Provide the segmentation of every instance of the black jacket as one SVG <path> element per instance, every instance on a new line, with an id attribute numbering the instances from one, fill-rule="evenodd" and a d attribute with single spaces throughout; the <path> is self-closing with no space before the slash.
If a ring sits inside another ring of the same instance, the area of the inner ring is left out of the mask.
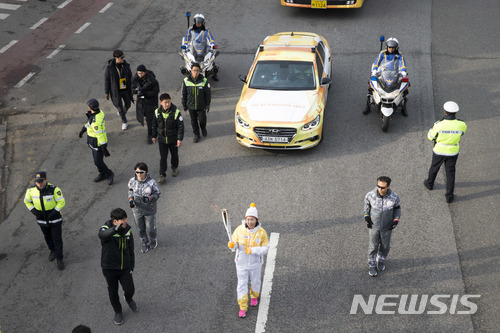
<path id="1" fill-rule="evenodd" d="M 117 232 L 112 220 L 108 220 L 100 229 L 98 234 L 101 241 L 102 248 L 101 255 L 101 266 L 103 269 L 122 270 L 128 269 L 133 270 L 135 266 L 134 241 L 130 226 L 128 224 L 126 228 L 120 227 Z"/>
<path id="2" fill-rule="evenodd" d="M 211 92 L 210 85 L 207 80 L 203 85 L 204 77 L 201 73 L 195 81 L 190 73 L 189 76 L 183 81 L 182 88 L 182 104 L 184 109 L 195 110 L 204 110 L 210 106 L 211 100 Z M 193 85 L 186 85 L 186 80 Z"/>
<path id="3" fill-rule="evenodd" d="M 161 106 L 155 110 L 155 116 L 152 127 L 152 137 L 157 138 L 159 142 L 163 142 L 169 144 L 175 144 L 178 140 L 182 141 L 184 133 L 184 125 L 182 115 L 176 106 L 172 103 L 168 110 L 163 110 L 163 107 Z"/>
<path id="4" fill-rule="evenodd" d="M 110 94 L 113 104 L 117 107 L 119 104 L 119 93 L 120 75 L 118 74 L 120 67 L 119 65 L 118 67 L 114 58 L 108 61 L 105 71 L 105 94 Z M 126 90 L 132 100 L 132 72 L 128 63 L 125 60 L 121 69 L 121 77 L 126 79 Z"/>
<path id="5" fill-rule="evenodd" d="M 136 93 L 136 88 L 139 88 L 137 95 L 137 100 L 139 101 L 143 95 L 144 97 L 144 101 L 147 106 L 154 106 L 156 109 L 158 106 L 158 95 L 160 90 L 158 81 L 156 79 L 155 75 L 151 70 L 147 70 L 144 78 L 140 79 L 136 72 L 132 78 L 132 89 L 133 93 Z"/>

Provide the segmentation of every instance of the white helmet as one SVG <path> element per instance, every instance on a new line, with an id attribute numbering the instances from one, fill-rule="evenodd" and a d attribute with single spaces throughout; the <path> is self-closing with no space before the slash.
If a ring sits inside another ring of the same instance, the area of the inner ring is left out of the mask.
<path id="1" fill-rule="evenodd" d="M 194 21 L 196 25 L 196 23 L 200 23 L 204 24 L 205 20 L 205 18 L 201 13 L 200 15 L 199 13 L 194 16 Z"/>
<path id="2" fill-rule="evenodd" d="M 397 39 L 392 37 L 386 41 L 386 46 L 388 47 L 386 48 L 391 47 L 395 48 L 395 51 L 398 51 L 399 47 L 399 43 Z"/>
<path id="3" fill-rule="evenodd" d="M 458 104 L 452 101 L 447 101 L 449 102 L 444 103 L 443 108 L 445 112 L 450 113 L 456 113 L 459 111 L 459 107 Z"/>

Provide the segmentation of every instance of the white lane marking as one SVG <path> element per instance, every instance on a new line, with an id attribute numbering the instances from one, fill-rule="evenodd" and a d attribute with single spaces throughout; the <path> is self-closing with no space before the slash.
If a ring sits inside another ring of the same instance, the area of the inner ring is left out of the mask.
<path id="1" fill-rule="evenodd" d="M 45 18 L 45 17 L 41 19 L 35 24 L 31 27 L 29 28 L 32 30 L 36 29 L 37 28 L 47 20 L 49 18 Z"/>
<path id="2" fill-rule="evenodd" d="M 36 74 L 35 72 L 31 72 L 17 84 L 16 83 L 15 88 L 19 88 L 25 84 L 28 80 Z"/>
<path id="3" fill-rule="evenodd" d="M 21 7 L 21 5 L 17 5 L 2 3 L 0 3 L 0 9 L 15 10 L 16 10 Z"/>
<path id="4" fill-rule="evenodd" d="M 98 12 L 100 13 L 104 13 L 107 9 L 113 5 L 113 3 L 111 2 L 109 3 Z"/>
<path id="5" fill-rule="evenodd" d="M 7 18 L 10 14 L 8 14 L 0 13 L 0 19 L 2 19 L 2 20 Z"/>
<path id="6" fill-rule="evenodd" d="M 19 41 L 17 40 L 12 40 L 11 42 L 2 48 L 0 49 L 0 53 L 4 53 L 6 51 L 11 47 Z"/>
<path id="7" fill-rule="evenodd" d="M 57 7 L 57 8 L 61 9 L 63 8 L 73 0 L 66 0 L 66 1 L 62 3 L 62 4 Z"/>
<path id="8" fill-rule="evenodd" d="M 257 333 L 261 333 L 265 332 L 265 328 L 267 320 L 271 294 L 273 277 L 275 266 L 275 262 L 277 253 L 277 249 L 279 238 L 279 233 L 271 233 L 270 240 L 270 248 L 267 256 L 266 263 L 265 273 L 264 275 L 262 289 L 260 297 L 260 303 L 257 318 L 255 332 Z"/>
<path id="9" fill-rule="evenodd" d="M 65 46 L 66 45 L 60 45 L 58 48 L 53 51 L 50 55 L 45 58 L 50 59 L 51 59 L 61 51 Z"/>
<path id="10" fill-rule="evenodd" d="M 75 32 L 75 34 L 80 34 L 84 29 L 88 27 L 91 23 L 88 22 L 86 23 Z"/>

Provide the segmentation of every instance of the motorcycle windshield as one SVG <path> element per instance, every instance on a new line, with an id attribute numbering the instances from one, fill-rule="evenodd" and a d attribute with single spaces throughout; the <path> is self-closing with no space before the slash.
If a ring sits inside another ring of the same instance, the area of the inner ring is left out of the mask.
<path id="1" fill-rule="evenodd" d="M 399 62 L 394 60 L 383 60 L 379 67 L 381 74 L 378 80 L 384 89 L 388 89 L 395 90 L 399 85 Z"/>
<path id="2" fill-rule="evenodd" d="M 316 87 L 315 72 L 313 63 L 304 61 L 258 61 L 254 70 L 248 87 L 254 89 L 277 90 L 314 90 Z"/>

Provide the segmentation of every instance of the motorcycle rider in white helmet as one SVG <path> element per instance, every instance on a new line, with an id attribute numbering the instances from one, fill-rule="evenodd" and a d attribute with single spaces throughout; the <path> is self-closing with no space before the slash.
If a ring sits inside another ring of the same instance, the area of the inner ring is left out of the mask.
<path id="1" fill-rule="evenodd" d="M 391 36 L 386 42 L 386 49 L 381 51 L 377 57 L 372 65 L 371 76 L 375 76 L 379 70 L 379 66 L 383 60 L 390 61 L 397 61 L 398 63 L 399 73 L 404 77 L 408 76 L 407 75 L 406 63 L 403 55 L 399 51 L 399 43 L 397 39 Z M 368 94 L 367 104 L 363 112 L 364 116 L 370 112 L 369 102 L 372 91 L 370 87 L 368 90 Z M 409 93 L 407 88 L 403 95 L 405 96 Z M 403 113 L 404 116 L 407 116 L 407 113 Z"/>
<path id="2" fill-rule="evenodd" d="M 205 17 L 199 13 L 194 16 L 194 22 L 193 26 L 188 28 L 187 32 L 183 40 L 183 44 L 188 48 L 191 41 L 193 41 L 196 43 L 202 44 L 205 51 L 203 55 L 205 55 L 208 51 L 214 47 L 215 42 L 211 33 L 209 29 L 205 27 Z M 214 81 L 219 81 L 217 74 L 218 73 L 214 73 L 213 77 Z"/>

